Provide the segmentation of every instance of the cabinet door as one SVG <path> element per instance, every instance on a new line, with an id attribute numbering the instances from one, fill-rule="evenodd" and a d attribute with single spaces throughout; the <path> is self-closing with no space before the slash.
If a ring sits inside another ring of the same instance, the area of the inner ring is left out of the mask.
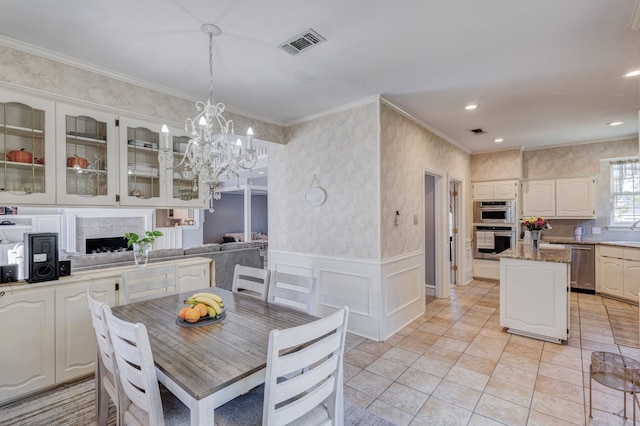
<path id="1" fill-rule="evenodd" d="M 202 264 L 183 266 L 179 266 L 179 291 L 182 292 L 194 291 L 200 289 L 210 286 L 210 261 Z"/>
<path id="2" fill-rule="evenodd" d="M 621 259 L 605 257 L 599 257 L 599 291 L 611 295 L 621 297 L 623 296 L 624 270 L 624 261 Z"/>
<path id="3" fill-rule="evenodd" d="M 166 206 L 166 184 L 166 171 L 161 169 L 158 158 L 159 150 L 159 133 L 161 125 L 122 117 L 120 121 L 119 143 L 120 149 L 120 204 L 130 206 L 148 206 L 159 207 Z"/>
<path id="4" fill-rule="evenodd" d="M 104 279 L 56 287 L 55 292 L 55 319 L 56 339 L 55 346 L 56 352 L 56 382 L 61 382 L 92 373 L 95 367 L 96 347 L 96 342 L 86 296 L 86 290 L 91 288 L 95 298 L 112 306 L 115 304 L 115 278 Z"/>
<path id="5" fill-rule="evenodd" d="M 178 207 L 205 208 L 205 199 L 203 195 L 209 190 L 198 183 L 198 176 L 185 164 L 189 161 L 181 162 L 185 157 L 185 151 L 190 138 L 177 129 L 170 129 L 171 137 L 171 146 L 173 150 L 173 163 L 174 167 L 166 170 L 167 188 L 167 206 Z"/>
<path id="6" fill-rule="evenodd" d="M 624 260 L 624 297 L 627 299 L 633 300 L 634 302 L 638 302 L 638 294 L 640 291 L 640 261 Z"/>
<path id="7" fill-rule="evenodd" d="M 55 116 L 55 106 L 53 102 L 0 89 L 0 192 L 3 205 L 8 206 L 30 204 L 55 204 Z"/>
<path id="8" fill-rule="evenodd" d="M 591 218 L 595 217 L 595 179 L 591 178 L 573 178 L 569 179 L 560 179 L 556 180 L 556 216 L 560 217 Z"/>
<path id="9" fill-rule="evenodd" d="M 12 295 L 5 295 L 0 297 L 0 366 L 0 402 L 52 385 L 55 379 L 54 364 L 54 292 L 52 288 L 14 291 Z"/>
<path id="10" fill-rule="evenodd" d="M 116 118 L 114 114 L 57 103 L 56 108 L 57 134 L 57 201 L 61 204 L 88 205 L 95 206 L 103 205 L 108 206 L 115 205 L 117 170 L 117 133 L 115 125 Z"/>
<path id="11" fill-rule="evenodd" d="M 551 217 L 555 216 L 556 207 L 555 202 L 555 180 L 541 180 L 539 181 L 527 181 L 522 184 L 522 194 L 523 216 L 530 216 Z"/>
<path id="12" fill-rule="evenodd" d="M 474 200 L 490 200 L 494 198 L 493 189 L 493 182 L 477 182 L 473 184 L 473 196 Z"/>
<path id="13" fill-rule="evenodd" d="M 515 199 L 517 194 L 517 181 L 502 181 L 498 182 L 493 182 L 493 195 L 494 199 Z"/>

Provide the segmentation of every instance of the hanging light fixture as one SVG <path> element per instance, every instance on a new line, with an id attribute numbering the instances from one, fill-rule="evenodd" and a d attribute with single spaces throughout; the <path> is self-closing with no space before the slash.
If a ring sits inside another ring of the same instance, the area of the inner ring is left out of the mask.
<path id="1" fill-rule="evenodd" d="M 239 137 L 236 142 L 228 138 L 233 138 L 234 130 L 233 121 L 227 119 L 222 115 L 226 107 L 222 102 L 215 103 L 213 96 L 213 37 L 221 34 L 221 29 L 214 24 L 203 24 L 200 29 L 209 36 L 209 97 L 206 102 L 200 101 L 196 102 L 196 108 L 199 113 L 194 119 L 186 118 L 185 130 L 190 135 L 190 139 L 179 163 L 174 165 L 173 150 L 169 143 L 169 132 L 166 125 L 162 125 L 162 145 L 159 151 L 159 161 L 167 168 L 176 168 L 184 166 L 192 171 L 195 178 L 193 191 L 198 192 L 198 185 L 207 185 L 208 191 L 205 196 L 208 201 L 210 211 L 213 212 L 213 201 L 221 199 L 220 184 L 221 177 L 231 178 L 238 177 L 241 170 L 250 170 L 255 166 L 257 159 L 256 151 L 253 145 L 253 132 L 250 127 L 247 131 L 247 141 L 245 145 Z"/>

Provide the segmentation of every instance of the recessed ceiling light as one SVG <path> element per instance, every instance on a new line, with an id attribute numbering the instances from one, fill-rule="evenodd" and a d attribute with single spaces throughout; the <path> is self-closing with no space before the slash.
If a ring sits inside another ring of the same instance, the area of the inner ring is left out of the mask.
<path id="1" fill-rule="evenodd" d="M 617 126 L 623 124 L 623 122 L 621 121 L 615 121 L 613 122 L 607 123 L 608 126 Z"/>
<path id="2" fill-rule="evenodd" d="M 257 172 L 260 174 L 264 174 L 266 172 L 262 171 Z"/>
<path id="3" fill-rule="evenodd" d="M 464 107 L 466 108 L 464 109 L 469 110 L 473 110 L 477 108 L 479 106 L 475 104 L 470 104 Z"/>
<path id="4" fill-rule="evenodd" d="M 500 138 L 498 138 L 493 141 L 496 143 L 500 143 L 504 141 L 504 139 Z"/>
<path id="5" fill-rule="evenodd" d="M 632 77 L 639 76 L 640 74 L 640 70 L 634 70 L 624 75 L 624 77 Z"/>

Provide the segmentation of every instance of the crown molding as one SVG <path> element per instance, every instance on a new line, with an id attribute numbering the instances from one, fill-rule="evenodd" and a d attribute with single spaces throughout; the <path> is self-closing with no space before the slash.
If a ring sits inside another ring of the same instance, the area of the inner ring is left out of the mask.
<path id="1" fill-rule="evenodd" d="M 360 106 L 366 105 L 377 102 L 381 99 L 379 95 L 369 97 L 350 103 L 346 104 L 315 114 L 303 117 L 283 123 L 284 127 L 288 127 L 310 121 L 325 117 L 334 114 L 341 112 L 347 111 Z"/>
<path id="2" fill-rule="evenodd" d="M 639 31 L 640 31 L 640 0 L 636 0 L 635 6 L 633 11 L 631 20 L 629 24 L 629 26 L 632 30 Z"/>

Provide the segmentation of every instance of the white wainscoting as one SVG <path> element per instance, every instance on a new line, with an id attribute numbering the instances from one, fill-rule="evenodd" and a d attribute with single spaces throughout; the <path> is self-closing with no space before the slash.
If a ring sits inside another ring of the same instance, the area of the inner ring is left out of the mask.
<path id="1" fill-rule="evenodd" d="M 274 270 L 316 277 L 318 284 L 315 311 L 316 316 L 325 316 L 344 306 L 349 306 L 350 314 L 348 327 L 349 331 L 376 341 L 381 341 L 389 337 L 423 313 L 425 309 L 423 252 L 416 253 L 386 260 L 382 262 L 375 260 L 342 258 L 269 250 L 269 269 Z"/>

